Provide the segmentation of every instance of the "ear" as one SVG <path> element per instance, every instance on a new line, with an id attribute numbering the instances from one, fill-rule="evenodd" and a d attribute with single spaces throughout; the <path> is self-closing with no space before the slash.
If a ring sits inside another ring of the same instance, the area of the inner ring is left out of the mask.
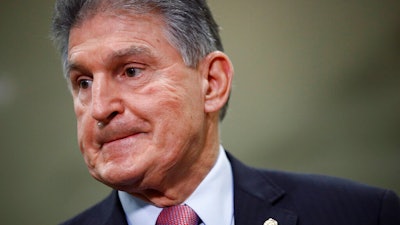
<path id="1" fill-rule="evenodd" d="M 205 94 L 204 102 L 205 102 L 204 108 L 206 113 L 217 112 L 223 107 L 228 100 L 230 94 L 233 76 L 234 72 L 232 64 L 228 56 L 222 52 L 218 51 L 215 51 L 206 56 L 203 60 L 200 66 L 204 81 L 203 90 Z"/>

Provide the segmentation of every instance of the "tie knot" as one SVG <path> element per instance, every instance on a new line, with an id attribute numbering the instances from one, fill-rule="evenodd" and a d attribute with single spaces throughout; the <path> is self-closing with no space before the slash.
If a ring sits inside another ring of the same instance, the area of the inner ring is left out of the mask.
<path id="1" fill-rule="evenodd" d="M 157 219 L 156 225 L 198 225 L 199 221 L 199 218 L 193 209 L 186 205 L 177 205 L 179 206 L 175 206 L 164 208 L 161 212 Z"/>

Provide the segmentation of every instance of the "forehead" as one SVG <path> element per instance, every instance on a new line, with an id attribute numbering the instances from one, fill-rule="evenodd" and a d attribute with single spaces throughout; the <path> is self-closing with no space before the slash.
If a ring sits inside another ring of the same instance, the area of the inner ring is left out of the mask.
<path id="1" fill-rule="evenodd" d="M 135 38 L 149 39 L 156 37 L 159 39 L 166 39 L 165 35 L 166 33 L 166 26 L 161 16 L 153 13 L 147 13 L 137 14 L 122 12 L 119 13 L 115 12 L 103 12 L 94 14 L 85 19 L 76 26 L 71 28 L 69 38 L 69 49 L 83 42 L 91 40 L 94 41 L 106 38 L 118 40 L 118 39 L 122 40 L 127 38 L 125 35 L 129 33 Z"/>
<path id="2" fill-rule="evenodd" d="M 160 56 L 168 54 L 179 54 L 177 50 L 169 42 L 166 35 L 166 27 L 162 17 L 156 14 L 149 13 L 143 14 L 123 14 L 116 15 L 108 13 L 102 13 L 93 16 L 85 20 L 77 26 L 71 29 L 69 38 L 68 55 L 68 63 L 79 61 L 88 56 L 95 57 L 99 54 L 104 54 L 100 57 L 109 57 L 105 55 L 111 52 L 121 52 L 125 48 L 129 48 L 129 51 L 139 49 L 149 55 Z"/>

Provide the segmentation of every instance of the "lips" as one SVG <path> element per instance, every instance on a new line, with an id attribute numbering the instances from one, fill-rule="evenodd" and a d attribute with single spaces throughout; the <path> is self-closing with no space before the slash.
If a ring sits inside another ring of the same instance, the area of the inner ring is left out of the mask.
<path id="1" fill-rule="evenodd" d="M 107 131 L 103 131 L 97 135 L 96 140 L 100 147 L 100 149 L 106 146 L 117 145 L 127 145 L 131 143 L 132 143 L 133 139 L 137 137 L 139 135 L 145 133 L 139 129 L 135 128 L 134 128 L 129 129 L 124 131 L 121 131 L 121 129 L 116 130 L 118 131 L 111 130 Z"/>

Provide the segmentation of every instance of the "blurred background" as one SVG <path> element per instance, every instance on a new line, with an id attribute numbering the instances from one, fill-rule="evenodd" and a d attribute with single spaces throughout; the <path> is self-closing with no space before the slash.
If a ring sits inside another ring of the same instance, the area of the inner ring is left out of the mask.
<path id="1" fill-rule="evenodd" d="M 234 88 L 228 115 L 222 126 L 222 141 L 225 147 L 246 163 L 259 167 L 299 172 L 324 174 L 342 177 L 373 185 L 400 191 L 400 0 L 348 0 L 344 1 L 312 0 L 246 0 L 208 0 L 213 12 L 222 29 L 222 38 L 227 52 L 235 66 Z M 77 213 L 103 198 L 111 190 L 90 178 L 77 146 L 74 115 L 70 96 L 62 76 L 59 56 L 48 37 L 53 4 L 53 0 L 0 0 L 0 177 L 0 217 L 3 224 L 55 224 Z"/>

